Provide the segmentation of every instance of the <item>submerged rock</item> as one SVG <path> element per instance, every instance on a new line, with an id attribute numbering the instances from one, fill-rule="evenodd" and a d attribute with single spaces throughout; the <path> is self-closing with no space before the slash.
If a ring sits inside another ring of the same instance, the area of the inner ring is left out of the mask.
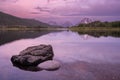
<path id="1" fill-rule="evenodd" d="M 51 45 L 38 45 L 40 46 L 35 46 L 29 47 L 22 51 L 21 51 L 19 55 L 15 55 L 11 57 L 11 62 L 12 60 L 13 65 L 17 65 L 28 66 L 36 66 L 41 63 L 48 60 L 52 60 L 54 55 L 53 50 Z"/>
<path id="2" fill-rule="evenodd" d="M 46 61 L 38 65 L 38 67 L 44 70 L 56 70 L 60 68 L 60 63 L 58 61 L 50 60 L 48 61 Z"/>

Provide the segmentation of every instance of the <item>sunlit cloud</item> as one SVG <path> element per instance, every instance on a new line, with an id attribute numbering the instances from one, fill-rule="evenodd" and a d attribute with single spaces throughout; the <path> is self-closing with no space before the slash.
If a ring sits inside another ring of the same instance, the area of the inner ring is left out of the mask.
<path id="1" fill-rule="evenodd" d="M 17 2 L 19 0 L 0 0 L 0 2 Z"/>
<path id="2" fill-rule="evenodd" d="M 22 17 L 33 18 L 37 18 L 37 19 L 46 21 L 51 19 L 52 20 L 58 21 L 55 19 L 61 20 L 62 22 L 62 18 L 64 21 L 66 18 L 71 20 L 75 20 L 76 17 L 87 16 L 113 16 L 111 17 L 116 16 L 120 16 L 120 9 L 119 11 L 120 5 L 120 0 L 0 0 L 0 11 L 6 12 L 12 14 L 16 16 Z"/>
<path id="3" fill-rule="evenodd" d="M 40 6 L 36 7 L 35 9 L 40 11 L 41 12 L 50 12 L 50 9 L 47 7 L 38 7 Z"/>

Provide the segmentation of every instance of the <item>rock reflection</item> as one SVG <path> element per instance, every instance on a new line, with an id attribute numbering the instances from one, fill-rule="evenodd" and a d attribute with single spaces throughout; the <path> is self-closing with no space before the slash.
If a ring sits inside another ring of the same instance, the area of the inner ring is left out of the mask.
<path id="1" fill-rule="evenodd" d="M 13 67 L 15 67 L 25 71 L 35 72 L 44 71 L 42 70 L 49 71 L 54 71 L 59 70 L 59 68 L 51 69 L 43 69 L 38 66 L 23 66 L 16 64 L 12 63 L 13 65 Z"/>
<path id="2" fill-rule="evenodd" d="M 27 71 L 36 72 L 44 70 L 36 66 L 25 66 L 17 65 L 13 64 L 13 66 L 22 70 Z"/>

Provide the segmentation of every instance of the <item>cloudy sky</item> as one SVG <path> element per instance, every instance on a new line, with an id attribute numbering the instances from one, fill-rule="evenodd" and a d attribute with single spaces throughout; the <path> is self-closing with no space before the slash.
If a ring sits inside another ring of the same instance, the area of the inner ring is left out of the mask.
<path id="1" fill-rule="evenodd" d="M 72 22 L 73 24 L 79 22 L 81 18 L 87 17 L 91 18 L 95 20 L 102 20 L 107 21 L 120 20 L 120 0 L 0 0 L 0 11 L 2 11 L 19 17 L 28 18 L 33 18 L 37 19 L 41 21 L 48 22 L 54 21 L 59 23 L 68 22 Z"/>

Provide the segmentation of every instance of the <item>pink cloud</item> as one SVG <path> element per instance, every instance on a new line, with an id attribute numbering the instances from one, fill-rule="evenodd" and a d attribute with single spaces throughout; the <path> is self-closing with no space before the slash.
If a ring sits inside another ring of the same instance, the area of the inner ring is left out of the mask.
<path id="1" fill-rule="evenodd" d="M 0 0 L 0 11 L 2 11 L 6 12 L 10 14 L 12 14 L 19 17 L 32 18 L 34 18 L 45 21 L 52 20 L 57 20 L 57 19 L 62 21 L 63 20 L 61 19 L 66 20 L 66 18 L 71 19 L 69 20 L 73 20 L 76 18 L 74 17 L 87 16 L 120 16 L 120 9 L 119 11 L 120 4 L 120 0 L 98 0 L 100 1 L 96 0 Z"/>

